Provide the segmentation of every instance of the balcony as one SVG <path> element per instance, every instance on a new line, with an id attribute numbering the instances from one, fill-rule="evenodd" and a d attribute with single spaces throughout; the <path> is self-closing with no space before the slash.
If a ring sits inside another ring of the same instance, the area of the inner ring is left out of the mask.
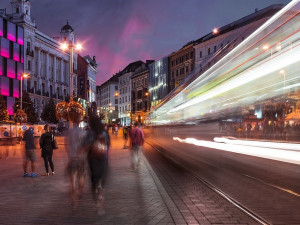
<path id="1" fill-rule="evenodd" d="M 32 50 L 27 49 L 26 51 L 26 55 L 33 57 L 34 57 L 34 51 Z"/>

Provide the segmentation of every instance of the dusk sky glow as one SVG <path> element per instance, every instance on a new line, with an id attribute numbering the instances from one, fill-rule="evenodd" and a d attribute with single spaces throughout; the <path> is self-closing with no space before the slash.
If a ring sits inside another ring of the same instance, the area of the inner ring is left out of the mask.
<path id="1" fill-rule="evenodd" d="M 67 19 L 75 31 L 77 41 L 81 42 L 84 48 L 81 55 L 95 55 L 98 65 L 97 84 L 99 85 L 133 61 L 152 59 L 157 60 L 179 49 L 185 44 L 190 41 L 195 40 L 212 31 L 213 28 L 222 26 L 241 18 L 254 12 L 255 9 L 261 9 L 272 4 L 287 4 L 291 0 L 188 0 L 184 1 L 180 0 L 153 0 L 149 1 L 141 0 L 89 0 L 85 1 L 79 0 L 31 0 L 32 7 L 31 13 L 36 22 L 38 29 L 44 33 L 52 37 L 59 36 L 61 27 L 66 24 Z M 7 8 L 7 13 L 11 13 L 10 0 L 1 0 L 0 4 L 0 8 Z"/>

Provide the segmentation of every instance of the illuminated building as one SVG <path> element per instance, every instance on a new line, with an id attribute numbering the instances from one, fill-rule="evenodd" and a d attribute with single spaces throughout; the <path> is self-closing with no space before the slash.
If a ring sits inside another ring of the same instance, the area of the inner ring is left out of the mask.
<path id="1" fill-rule="evenodd" d="M 150 99 L 151 107 L 153 107 L 160 103 L 163 98 L 168 94 L 168 56 L 165 57 L 149 65 L 149 95 Z"/>
<path id="2" fill-rule="evenodd" d="M 118 118 L 118 93 L 119 89 L 118 84 L 119 84 L 118 79 L 118 75 L 120 74 L 115 74 L 115 75 L 105 82 L 99 86 L 97 86 L 97 100 L 96 98 L 97 106 L 97 110 L 98 114 L 101 114 L 105 116 L 104 120 L 106 120 L 104 122 L 109 124 L 114 123 L 116 123 Z"/>
<path id="3" fill-rule="evenodd" d="M 187 75 L 192 71 L 193 71 L 195 64 L 195 55 L 194 42 L 192 41 L 183 46 L 180 50 L 177 51 L 172 53 L 169 57 L 169 92 L 178 86 L 180 82 L 184 80 Z"/>
<path id="4" fill-rule="evenodd" d="M 118 103 L 119 111 L 119 117 L 121 125 L 130 125 L 131 120 L 130 116 L 131 110 L 131 89 L 132 91 L 131 82 L 131 76 L 133 75 L 137 68 L 141 66 L 141 65 L 145 63 L 141 61 L 138 61 L 131 63 L 122 70 L 118 78 L 119 80 L 119 96 L 118 94 L 119 99 Z"/>
<path id="5" fill-rule="evenodd" d="M 0 93 L 4 98 L 6 102 L 8 113 L 11 117 L 14 114 L 13 109 L 16 100 L 20 95 L 20 80 L 23 73 L 23 68 L 24 36 L 24 29 L 6 18 L 0 16 Z"/>
<path id="6" fill-rule="evenodd" d="M 195 66 L 200 68 L 198 69 L 203 72 L 209 68 L 240 43 L 245 39 L 277 12 L 284 7 L 281 5 L 272 5 L 261 10 L 257 10 L 253 13 L 240 19 L 219 28 L 214 28 L 211 33 L 209 33 L 206 35 L 193 42 L 195 50 Z"/>
<path id="7" fill-rule="evenodd" d="M 149 94 L 148 85 L 149 87 L 149 67 L 148 69 L 149 64 L 153 63 L 155 61 L 151 60 L 147 60 L 146 63 L 144 63 L 139 67 L 135 70 L 134 74 L 131 77 L 131 83 L 132 87 L 131 96 L 131 122 L 136 122 L 144 124 L 148 115 L 150 109 Z"/>
<path id="8" fill-rule="evenodd" d="M 94 55 L 92 60 L 88 54 L 87 56 L 83 57 L 86 61 L 88 63 L 87 66 L 87 89 L 88 87 L 87 100 L 90 104 L 91 103 L 96 101 L 96 81 L 97 69 L 97 65 L 95 56 Z"/>
<path id="9" fill-rule="evenodd" d="M 24 64 L 24 72 L 29 74 L 30 78 L 23 82 L 23 90 L 27 91 L 34 104 L 35 108 L 40 116 L 45 103 L 51 98 L 53 98 L 55 103 L 64 99 L 69 96 L 70 68 L 69 64 L 70 58 L 69 53 L 62 50 L 60 42 L 67 41 L 74 43 L 75 34 L 73 28 L 68 23 L 61 28 L 60 37 L 52 38 L 38 30 L 33 19 L 31 17 L 31 3 L 27 0 L 11 0 L 12 10 L 12 14 L 8 14 L 5 16 L 24 28 L 24 44 L 25 48 L 23 52 Z M 77 55 L 75 52 L 73 61 L 75 75 L 73 77 L 73 94 L 77 95 L 77 78 L 76 74 L 77 70 Z"/>

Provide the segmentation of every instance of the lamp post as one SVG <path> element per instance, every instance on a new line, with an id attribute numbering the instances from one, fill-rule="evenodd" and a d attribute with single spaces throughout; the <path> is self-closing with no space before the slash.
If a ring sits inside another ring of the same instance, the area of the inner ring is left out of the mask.
<path id="1" fill-rule="evenodd" d="M 23 78 L 28 78 L 29 76 L 30 75 L 26 73 L 22 73 L 21 75 L 20 88 L 20 110 L 22 114 L 22 78 L 25 77 Z"/>
<path id="2" fill-rule="evenodd" d="M 74 48 L 76 51 L 80 51 L 82 49 L 82 45 L 79 43 L 75 45 L 71 42 L 73 41 L 68 41 L 70 42 L 65 42 L 61 44 L 62 51 L 63 50 L 69 50 L 70 56 L 70 72 L 69 89 L 70 97 L 74 96 L 73 95 L 73 60 Z"/>

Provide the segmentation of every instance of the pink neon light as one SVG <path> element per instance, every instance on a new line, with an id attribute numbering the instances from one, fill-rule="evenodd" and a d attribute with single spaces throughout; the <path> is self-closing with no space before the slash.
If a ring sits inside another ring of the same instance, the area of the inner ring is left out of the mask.
<path id="1" fill-rule="evenodd" d="M 19 98 L 19 90 L 20 92 L 19 87 L 19 82 L 21 81 L 15 80 L 14 79 L 13 86 L 14 84 L 13 89 L 13 97 L 18 98 Z"/>
<path id="2" fill-rule="evenodd" d="M 0 55 L 4 57 L 9 58 L 9 41 L 7 39 L 3 38 L 1 38 L 1 46 Z"/>
<path id="3" fill-rule="evenodd" d="M 0 55 L 0 75 L 3 75 L 3 59 Z M 1 23 L 1 19 L 0 21 Z"/>
<path id="4" fill-rule="evenodd" d="M 1 91 L 1 95 L 5 96 L 9 96 L 9 78 L 2 76 L 1 79 L 1 83 L 0 87 Z"/>
<path id="5" fill-rule="evenodd" d="M 13 60 L 18 61 L 20 61 L 20 57 L 19 53 L 20 45 L 19 45 L 16 43 L 14 43 L 14 49 L 13 56 Z"/>
<path id="6" fill-rule="evenodd" d="M 22 27 L 18 26 L 18 34 L 17 43 L 21 45 L 24 45 L 24 40 L 23 42 L 24 36 L 24 29 Z"/>
<path id="7" fill-rule="evenodd" d="M 16 42 L 16 25 L 10 22 L 7 22 L 7 39 L 12 41 L 15 42 Z"/>
<path id="8" fill-rule="evenodd" d="M 20 80 L 21 75 L 23 72 L 23 64 L 22 63 L 18 63 L 17 66 L 18 66 L 17 71 L 17 79 Z"/>
<path id="9" fill-rule="evenodd" d="M 0 18 L 0 36 L 3 36 L 3 20 L 4 19 Z"/>
<path id="10" fill-rule="evenodd" d="M 7 97 L 7 106 L 8 114 L 10 115 L 14 115 L 13 108 L 13 107 L 15 103 L 15 98 L 11 97 Z"/>
<path id="11" fill-rule="evenodd" d="M 15 69 L 15 62 L 11 60 L 8 59 L 7 62 L 7 77 L 12 78 L 16 79 L 15 78 L 16 76 Z"/>

